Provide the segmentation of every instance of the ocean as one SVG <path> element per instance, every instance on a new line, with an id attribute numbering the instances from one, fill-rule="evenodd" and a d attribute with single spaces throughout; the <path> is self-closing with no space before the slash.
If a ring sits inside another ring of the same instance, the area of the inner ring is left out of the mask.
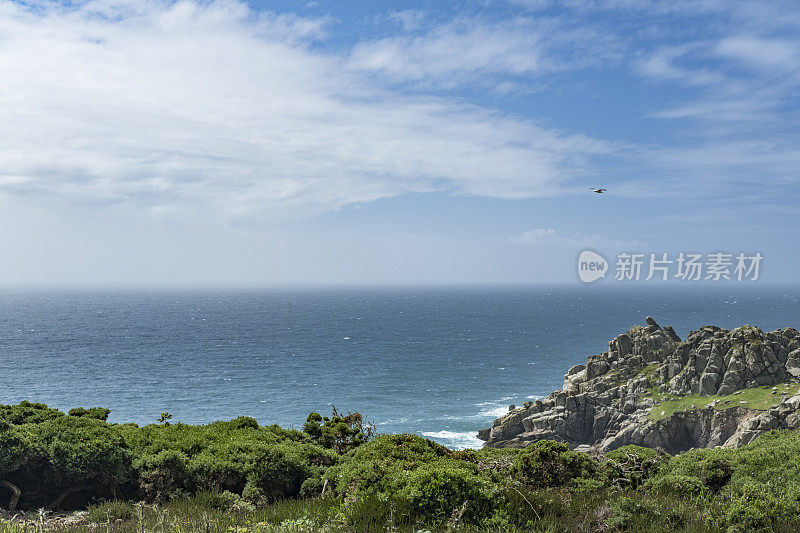
<path id="1" fill-rule="evenodd" d="M 261 423 L 300 428 L 309 412 L 359 411 L 383 433 L 413 432 L 455 448 L 481 446 L 474 434 L 514 404 L 545 396 L 562 385 L 563 375 L 571 366 L 607 349 L 607 341 L 651 315 L 662 325 L 671 324 L 681 337 L 705 324 L 732 328 L 749 322 L 766 330 L 800 326 L 800 287 L 746 286 L 731 283 L 717 286 L 596 288 L 580 286 L 476 288 L 428 287 L 249 290 L 5 290 L 0 293 L 0 403 L 39 401 L 61 409 L 100 406 L 111 409 L 111 422 L 154 423 L 163 410 L 172 414 L 176 422 L 201 423 L 252 415 Z"/>

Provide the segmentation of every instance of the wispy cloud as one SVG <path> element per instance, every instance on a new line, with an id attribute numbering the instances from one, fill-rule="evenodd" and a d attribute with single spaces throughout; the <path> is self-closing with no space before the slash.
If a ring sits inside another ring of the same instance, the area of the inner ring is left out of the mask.
<path id="1" fill-rule="evenodd" d="M 86 204 L 127 204 L 161 214 L 190 209 L 235 216 L 258 214 L 303 216 L 411 192 L 437 191 L 500 198 L 550 197 L 575 192 L 578 178 L 621 174 L 620 169 L 663 178 L 673 172 L 670 190 L 699 194 L 706 189 L 680 187 L 701 182 L 708 187 L 762 177 L 787 183 L 800 167 L 789 138 L 797 113 L 786 112 L 785 103 L 797 86 L 797 43 L 789 38 L 759 36 L 771 22 L 757 13 L 747 20 L 714 2 L 571 2 L 566 13 L 488 19 L 459 16 L 438 25 L 416 10 L 389 13 L 399 28 L 395 36 L 360 41 L 352 50 L 318 46 L 334 31 L 332 19 L 259 12 L 238 1 L 96 0 L 66 6 L 44 1 L 24 4 L 0 0 L 0 138 L 0 193 Z M 648 112 L 649 119 L 693 122 L 687 143 L 637 145 L 636 141 L 613 142 L 545 125 L 534 116 L 511 115 L 439 90 L 465 83 L 501 90 L 510 81 L 530 85 L 550 74 L 618 63 L 623 57 L 637 74 L 657 83 L 679 83 L 696 93 Z M 585 14 L 600 10 L 691 17 L 712 13 L 736 24 L 736 33 L 720 33 L 704 37 L 649 35 L 640 49 L 611 24 L 605 34 Z M 622 195 L 659 194 L 663 186 L 619 177 L 614 191 Z M 554 5 L 534 1 L 531 9 L 552 9 Z M 785 8 L 790 21 L 797 10 Z"/>
<path id="2" fill-rule="evenodd" d="M 432 81 L 450 86 L 457 84 L 466 77 L 506 74 L 525 75 L 542 69 L 542 46 L 539 35 L 528 30 L 518 23 L 480 24 L 473 20 L 463 20 L 436 27 L 430 34 L 407 34 L 359 44 L 353 51 L 349 64 L 351 69 L 380 72 L 397 80 Z"/>
<path id="3" fill-rule="evenodd" d="M 779 39 L 771 39 L 743 35 L 724 38 L 719 41 L 715 49 L 716 53 L 723 57 L 738 61 L 758 70 L 774 70 L 783 73 L 798 73 L 800 69 L 800 44 L 797 40 Z"/>
<path id="4" fill-rule="evenodd" d="M 511 244 L 523 246 L 537 246 L 567 248 L 581 248 L 592 247 L 617 250 L 628 249 L 644 249 L 647 245 L 641 241 L 626 241 L 595 234 L 584 234 L 580 233 L 569 235 L 563 235 L 552 228 L 537 228 L 510 237 L 506 240 Z"/>
<path id="5" fill-rule="evenodd" d="M 439 191 L 507 198 L 553 195 L 591 155 L 608 150 L 602 141 L 543 128 L 534 121 L 443 98 L 405 95 L 384 87 L 351 68 L 354 60 L 319 51 L 310 44 L 325 35 L 327 21 L 258 13 L 237 1 L 167 1 L 113 2 L 101 0 L 65 6 L 42 2 L 29 7 L 16 2 L 0 1 L 0 113 L 1 117 L 0 188 L 7 193 L 54 196 L 98 203 L 131 202 L 151 209 L 203 208 L 231 214 L 288 210 L 307 214 L 412 191 Z M 479 31 L 496 40 L 496 29 L 473 29 L 460 37 L 442 35 L 442 46 L 456 45 L 473 61 L 522 71 L 535 67 L 537 60 L 522 49 L 475 44 Z M 411 47 L 412 52 L 438 58 L 436 50 Z"/>
<path id="6" fill-rule="evenodd" d="M 555 72 L 597 66 L 607 59 L 615 57 L 617 48 L 614 37 L 589 25 L 576 27 L 556 18 L 539 18 L 517 17 L 497 22 L 490 22 L 477 17 L 458 19 L 432 27 L 426 31 L 408 31 L 399 35 L 360 43 L 353 50 L 348 65 L 353 70 L 378 73 L 394 82 L 413 82 L 428 87 L 452 88 L 462 83 L 477 84 L 492 87 L 505 86 L 510 78 L 529 78 Z"/>
<path id="7" fill-rule="evenodd" d="M 404 31 L 414 31 L 419 29 L 426 16 L 425 12 L 421 10 L 410 9 L 399 11 L 393 11 L 388 14 L 388 19 L 399 24 Z"/>

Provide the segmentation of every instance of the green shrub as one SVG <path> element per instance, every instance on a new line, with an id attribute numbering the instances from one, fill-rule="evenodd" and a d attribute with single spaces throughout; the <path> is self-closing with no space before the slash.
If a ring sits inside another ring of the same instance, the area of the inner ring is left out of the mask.
<path id="1" fill-rule="evenodd" d="M 539 441 L 524 449 L 517 455 L 513 463 L 512 472 L 513 477 L 523 483 L 536 487 L 558 487 L 564 485 L 574 478 L 587 478 L 593 476 L 598 470 L 598 463 L 585 454 L 570 451 L 566 444 L 553 441 Z"/>
<path id="2" fill-rule="evenodd" d="M 204 509 L 228 512 L 231 511 L 251 511 L 255 510 L 255 506 L 248 502 L 239 495 L 229 491 L 217 492 L 206 491 L 197 493 L 192 499 L 192 504 Z"/>
<path id="3" fill-rule="evenodd" d="M 607 485 L 603 480 L 594 478 L 572 478 L 567 485 L 573 492 L 590 492 L 603 490 Z"/>
<path id="4" fill-rule="evenodd" d="M 475 450 L 469 449 L 463 450 L 456 450 L 451 453 L 451 457 L 458 460 L 477 464 L 480 461 L 481 457 Z"/>
<path id="5" fill-rule="evenodd" d="M 609 483 L 617 486 L 635 488 L 659 472 L 662 467 L 669 461 L 669 456 L 653 449 L 632 445 L 627 445 L 606 453 L 602 464 L 603 476 Z"/>
<path id="6" fill-rule="evenodd" d="M 439 523 L 455 517 L 460 521 L 476 522 L 490 515 L 492 511 L 492 500 L 494 492 L 490 483 L 477 475 L 477 471 L 460 465 L 452 461 L 445 461 L 434 464 L 426 465 L 408 473 L 396 480 L 394 489 L 390 493 L 395 499 L 406 503 L 411 512 L 411 517 L 426 523 Z"/>
<path id="7" fill-rule="evenodd" d="M 144 497 L 150 501 L 161 502 L 186 494 L 190 486 L 190 479 L 188 465 L 188 457 L 182 452 L 175 450 L 163 450 L 154 455 L 145 454 L 136 459 L 133 465 L 138 474 L 139 487 Z"/>
<path id="8" fill-rule="evenodd" d="M 647 481 L 645 485 L 647 489 L 654 489 L 661 493 L 690 497 L 714 492 L 724 485 L 725 477 L 724 473 L 725 469 L 724 465 L 730 465 L 728 457 L 731 450 L 723 449 L 693 449 L 669 460 L 653 475 Z"/>
<path id="9" fill-rule="evenodd" d="M 416 435 L 384 435 L 359 445 L 350 431 L 338 433 L 342 421 L 311 416 L 305 432 L 260 425 L 249 416 L 200 426 L 182 424 L 137 426 L 107 424 L 107 409 L 71 409 L 69 417 L 42 404 L 27 404 L 0 407 L 0 478 L 23 489 L 19 507 L 30 510 L 55 504 L 72 508 L 103 500 L 89 509 L 89 521 L 99 524 L 119 519 L 130 520 L 134 508 L 116 498 L 166 502 L 162 512 L 200 513 L 223 518 L 216 531 L 241 525 L 245 515 L 253 517 L 254 503 L 267 504 L 256 512 L 251 525 L 282 530 L 372 530 L 439 529 L 471 531 L 485 527 L 503 530 L 570 531 L 616 530 L 639 531 L 797 531 L 800 521 L 800 432 L 774 431 L 741 448 L 693 450 L 673 458 L 657 451 L 630 445 L 607 453 L 600 463 L 585 454 L 572 452 L 562 443 L 542 441 L 520 450 L 453 451 Z M 0 488 L 0 505 L 5 505 L 11 493 L 7 487 Z M 158 513 L 145 513 L 148 528 Z M 326 440 L 326 421 L 334 441 Z M 185 527 L 197 531 L 199 520 Z M 326 498 L 319 497 L 327 481 Z M 341 456 L 335 449 L 350 449 Z"/>
<path id="10" fill-rule="evenodd" d="M 107 421 L 110 411 L 109 409 L 97 407 L 88 409 L 82 408 L 80 407 L 69 410 L 68 415 L 75 417 L 82 417 L 91 418 L 103 421 Z"/>
<path id="11" fill-rule="evenodd" d="M 629 493 L 610 501 L 609 516 L 604 520 L 606 528 L 616 531 L 662 531 L 666 532 L 681 531 L 719 531 L 719 525 L 708 522 L 705 515 L 699 512 L 696 507 L 681 500 L 657 498 L 652 495 L 633 493 Z"/>
<path id="12" fill-rule="evenodd" d="M 442 459 L 449 458 L 451 451 L 434 442 L 415 435 L 405 434 L 396 435 L 382 435 L 350 452 L 337 464 L 326 471 L 325 476 L 329 481 L 329 487 L 339 494 L 346 494 L 358 491 L 387 491 L 392 482 L 405 472 Z"/>
<path id="13" fill-rule="evenodd" d="M 798 504 L 797 491 L 789 491 L 785 493 L 775 494 L 764 490 L 760 485 L 754 483 L 744 486 L 736 495 L 724 500 L 724 518 L 730 532 L 762 531 L 773 530 L 782 522 L 791 521 L 797 521 L 800 516 L 800 508 Z"/>
<path id="14" fill-rule="evenodd" d="M 3 420 L 12 425 L 32 424 L 36 424 L 64 416 L 64 413 L 56 409 L 49 408 L 46 404 L 38 403 L 32 403 L 28 401 L 23 401 L 16 405 L 0 405 L 0 420 Z"/>
<path id="15" fill-rule="evenodd" d="M 13 427 L 0 433 L 0 476 L 20 488 L 24 493 L 19 503 L 21 508 L 32 508 L 44 506 L 58 507 L 85 504 L 89 499 L 108 497 L 116 490 L 129 482 L 131 471 L 131 456 L 120 433 L 114 427 L 95 419 L 57 416 L 43 419 L 40 423 L 27 422 Z M 37 411 L 48 412 L 37 407 Z"/>
<path id="16" fill-rule="evenodd" d="M 375 434 L 375 426 L 364 421 L 362 415 L 357 413 L 340 414 L 334 406 L 331 418 L 323 417 L 315 412 L 310 413 L 303 428 L 303 432 L 307 434 L 313 441 L 325 448 L 335 450 L 338 454 L 343 454 L 371 440 Z"/>
<path id="17" fill-rule="evenodd" d="M 225 491 L 243 495 L 253 503 L 297 496 L 304 481 L 310 477 L 320 477 L 323 471 L 338 460 L 338 454 L 314 444 L 301 432 L 280 429 L 274 426 L 260 427 L 253 418 L 241 417 L 227 422 L 217 422 L 204 426 L 191 426 L 179 423 L 168 425 L 149 425 L 142 428 L 125 426 L 122 431 L 131 448 L 138 457 L 135 465 L 143 496 L 150 501 L 161 501 L 177 496 L 206 491 L 221 493 Z"/>
<path id="18" fill-rule="evenodd" d="M 227 423 L 232 429 L 258 429 L 259 426 L 255 418 L 242 416 L 234 419 Z"/>
<path id="19" fill-rule="evenodd" d="M 123 501 L 113 500 L 99 504 L 89 506 L 87 514 L 87 520 L 92 523 L 97 524 L 102 524 L 119 520 L 129 520 L 134 516 L 135 512 L 132 503 Z"/>
<path id="20" fill-rule="evenodd" d="M 205 450 L 191 458 L 187 465 L 189 476 L 187 487 L 199 491 L 208 491 L 217 492 L 230 491 L 239 493 L 243 490 L 249 468 L 240 461 L 231 460 L 229 454 L 223 454 L 212 448 Z"/>
<path id="21" fill-rule="evenodd" d="M 560 490 L 548 489 L 535 489 L 527 487 L 510 487 L 503 487 L 493 499 L 493 506 L 492 515 L 483 521 L 482 526 L 491 529 L 512 530 L 519 528 L 525 531 L 534 529 L 535 524 L 539 526 L 535 531 L 546 530 L 544 526 L 540 524 L 543 519 L 562 523 L 569 512 L 568 508 L 572 499 L 569 494 Z M 566 526 L 563 530 L 567 530 Z"/>
<path id="22" fill-rule="evenodd" d="M 720 457 L 707 457 L 700 460 L 697 466 L 699 470 L 699 477 L 701 481 L 707 488 L 713 492 L 717 492 L 723 488 L 730 480 L 732 476 L 733 469 L 728 461 Z"/>
<path id="23" fill-rule="evenodd" d="M 671 474 L 659 477 L 650 481 L 646 484 L 646 488 L 665 495 L 673 495 L 681 497 L 691 497 L 703 495 L 707 492 L 708 488 L 705 484 L 696 477 L 672 473 Z"/>
<path id="24" fill-rule="evenodd" d="M 342 507 L 341 514 L 347 526 L 354 531 L 392 531 L 398 524 L 410 522 L 413 514 L 412 510 L 408 507 L 408 503 L 404 501 L 399 502 L 373 493 L 361 493 L 349 499 Z"/>
<path id="25" fill-rule="evenodd" d="M 297 496 L 304 481 L 313 475 L 313 469 L 309 464 L 303 461 L 302 457 L 283 446 L 278 445 L 260 450 L 248 473 L 246 485 L 250 487 L 251 492 L 256 487 L 267 501 L 273 501 L 278 499 Z"/>
<path id="26" fill-rule="evenodd" d="M 316 497 L 322 494 L 324 482 L 320 477 L 309 477 L 303 481 L 299 493 L 299 497 L 304 499 Z"/>
<path id="27" fill-rule="evenodd" d="M 630 528 L 635 520 L 644 516 L 650 513 L 650 508 L 640 500 L 627 497 L 623 497 L 618 499 L 611 504 L 611 516 L 606 520 L 606 524 L 609 528 L 613 528 L 624 530 Z"/>
<path id="28" fill-rule="evenodd" d="M 14 429 L 10 424 L 7 429 L 0 431 L 0 468 L 0 478 L 5 478 L 16 471 L 20 471 L 29 464 L 39 459 L 41 455 L 36 449 L 29 435 Z"/>

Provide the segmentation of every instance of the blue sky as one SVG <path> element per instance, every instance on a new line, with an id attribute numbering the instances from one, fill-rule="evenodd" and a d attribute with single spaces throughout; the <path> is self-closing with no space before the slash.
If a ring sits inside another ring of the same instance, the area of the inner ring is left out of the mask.
<path id="1" fill-rule="evenodd" d="M 475 0 L 451 2 L 208 1 L 106 0 L 59 2 L 0 2 L 0 276 L 7 285 L 238 285 L 575 282 L 575 257 L 587 247 L 611 257 L 621 251 L 763 253 L 763 281 L 795 282 L 800 228 L 800 116 L 800 6 L 793 2 Z M 590 192 L 592 185 L 610 189 L 603 197 Z"/>

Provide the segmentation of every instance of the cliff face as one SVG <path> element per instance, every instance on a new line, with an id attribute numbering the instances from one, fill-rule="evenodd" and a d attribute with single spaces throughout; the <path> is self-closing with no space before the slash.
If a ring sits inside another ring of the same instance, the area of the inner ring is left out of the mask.
<path id="1" fill-rule="evenodd" d="M 662 448 L 673 453 L 696 447 L 735 446 L 746 444 L 762 433 L 771 429 L 800 427 L 800 332 L 790 328 L 765 333 L 755 327 L 745 326 L 732 330 L 707 326 L 691 333 L 682 342 L 671 327 L 661 327 L 649 316 L 646 326 L 635 326 L 610 342 L 608 351 L 588 358 L 586 365 L 573 366 L 565 376 L 563 388 L 544 399 L 526 403 L 494 421 L 493 427 L 479 432 L 478 436 L 491 447 L 523 447 L 538 440 L 548 439 L 566 442 L 573 448 L 610 450 L 628 444 Z"/>

